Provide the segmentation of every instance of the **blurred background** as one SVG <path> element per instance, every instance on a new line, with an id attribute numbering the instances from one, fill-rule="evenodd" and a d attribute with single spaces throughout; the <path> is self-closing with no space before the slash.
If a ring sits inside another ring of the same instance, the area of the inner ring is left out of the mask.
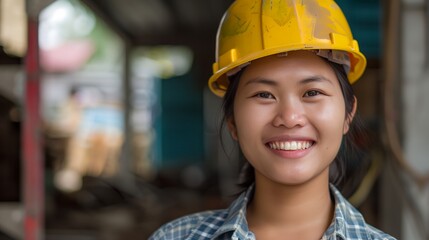
<path id="1" fill-rule="evenodd" d="M 236 186 L 240 157 L 236 147 L 225 131 L 219 130 L 221 100 L 208 91 L 207 84 L 214 58 L 216 29 L 223 13 L 234 0 L 0 0 L 0 239 L 52 239 L 101 240 L 145 239 L 162 224 L 179 216 L 197 211 L 227 207 L 238 190 Z M 429 240 L 429 126 L 429 0 L 349 0 L 338 2 L 347 17 L 356 38 L 369 61 L 366 73 L 354 86 L 359 102 L 359 111 L 368 134 L 357 139 L 363 150 L 362 154 L 354 157 L 364 165 L 365 171 L 349 183 L 343 194 L 365 215 L 368 222 L 400 239 Z"/>

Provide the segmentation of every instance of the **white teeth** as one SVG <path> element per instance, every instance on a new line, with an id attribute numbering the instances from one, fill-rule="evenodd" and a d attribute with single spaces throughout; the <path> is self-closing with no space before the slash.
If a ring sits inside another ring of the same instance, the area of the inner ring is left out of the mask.
<path id="1" fill-rule="evenodd" d="M 308 148 L 312 146 L 312 142 L 306 141 L 288 141 L 284 142 L 273 142 L 269 143 L 269 147 L 276 150 L 303 150 Z"/>

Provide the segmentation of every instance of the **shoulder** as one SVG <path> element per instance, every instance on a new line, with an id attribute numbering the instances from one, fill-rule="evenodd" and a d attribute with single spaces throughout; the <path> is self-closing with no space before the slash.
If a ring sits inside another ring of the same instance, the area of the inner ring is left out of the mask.
<path id="1" fill-rule="evenodd" d="M 210 211 L 201 212 L 182 217 L 172 221 L 164 225 L 157 230 L 148 240 L 157 240 L 186 239 L 190 235 L 191 235 L 193 230 L 200 228 L 203 226 L 205 227 L 207 231 L 216 231 L 218 227 L 222 225 L 226 215 L 226 210 L 216 210 Z"/>
<path id="2" fill-rule="evenodd" d="M 374 227 L 367 223 L 362 215 L 353 205 L 348 202 L 334 186 L 331 186 L 331 190 L 335 196 L 336 204 L 335 211 L 334 226 L 331 232 L 334 232 L 342 238 L 339 239 L 362 240 L 395 240 L 395 238 L 389 235 Z"/>
<path id="3" fill-rule="evenodd" d="M 374 227 L 368 224 L 366 224 L 366 230 L 371 240 L 396 240 L 395 238 L 389 235 Z"/>
<path id="4" fill-rule="evenodd" d="M 348 202 L 347 203 L 349 214 L 346 214 L 346 223 L 349 230 L 349 235 L 357 239 L 374 240 L 396 240 L 395 238 L 389 235 L 367 223 L 361 213 L 356 209 Z"/>
<path id="5" fill-rule="evenodd" d="M 241 237 L 248 232 L 245 216 L 248 200 L 253 191 L 253 187 L 249 187 L 247 191 L 242 193 L 237 199 L 235 199 L 228 208 L 220 210 L 208 211 L 197 213 L 182 217 L 164 225 L 153 234 L 148 240 L 180 240 L 215 239 L 231 239 L 231 236 L 235 234 Z"/>

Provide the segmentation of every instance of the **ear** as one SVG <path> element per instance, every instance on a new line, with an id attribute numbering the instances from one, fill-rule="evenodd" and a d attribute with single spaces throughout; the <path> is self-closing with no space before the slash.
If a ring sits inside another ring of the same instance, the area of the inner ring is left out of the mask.
<path id="1" fill-rule="evenodd" d="M 354 103 L 351 111 L 346 118 L 343 129 L 343 134 L 345 134 L 349 131 L 351 122 L 352 122 L 354 117 L 356 113 L 357 107 L 357 99 L 354 95 Z"/>
<path id="2" fill-rule="evenodd" d="M 230 133 L 233 139 L 237 141 L 238 140 L 237 129 L 235 124 L 235 120 L 234 117 L 229 117 L 227 121 L 227 126 Z"/>

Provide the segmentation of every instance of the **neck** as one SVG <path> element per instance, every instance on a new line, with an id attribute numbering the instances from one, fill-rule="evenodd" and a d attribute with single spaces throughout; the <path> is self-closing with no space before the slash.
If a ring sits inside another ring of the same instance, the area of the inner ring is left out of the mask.
<path id="1" fill-rule="evenodd" d="M 291 232 L 291 235 L 297 234 L 302 237 L 303 232 L 309 234 L 312 232 L 321 237 L 332 221 L 334 209 L 334 205 L 330 197 L 328 177 L 328 173 L 326 173 L 326 181 L 315 180 L 299 185 L 286 185 L 273 182 L 256 173 L 255 178 L 255 188 L 254 197 L 248 208 L 247 217 L 249 223 L 249 227 L 257 236 L 259 232 L 266 232 L 269 228 L 269 232 L 278 234 L 278 230 L 282 232 L 282 236 Z"/>

